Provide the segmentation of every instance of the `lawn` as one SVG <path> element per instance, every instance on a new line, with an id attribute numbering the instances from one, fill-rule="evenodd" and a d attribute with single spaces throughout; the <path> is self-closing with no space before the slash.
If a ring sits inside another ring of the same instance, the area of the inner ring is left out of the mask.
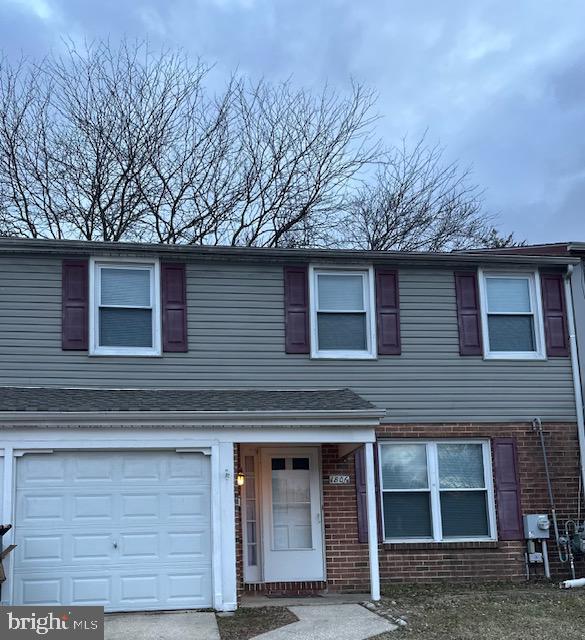
<path id="1" fill-rule="evenodd" d="M 585 636 L 585 590 L 562 591 L 554 584 L 501 584 L 456 585 L 448 584 L 428 586 L 386 586 L 383 590 L 383 597 L 376 610 L 393 621 L 399 618 L 407 621 L 407 625 L 393 632 L 377 636 L 375 640 L 583 640 Z M 273 606 L 252 609 L 240 608 L 234 616 L 218 618 L 221 640 L 247 640 L 261 633 L 296 621 L 296 617 L 284 607 Z"/>
<path id="2" fill-rule="evenodd" d="M 561 591 L 558 586 L 548 584 L 514 585 L 506 584 L 485 585 L 454 585 L 385 587 L 380 605 L 394 616 L 404 618 L 408 624 L 398 631 L 378 636 L 377 640 L 581 640 L 585 637 L 585 590 Z"/>

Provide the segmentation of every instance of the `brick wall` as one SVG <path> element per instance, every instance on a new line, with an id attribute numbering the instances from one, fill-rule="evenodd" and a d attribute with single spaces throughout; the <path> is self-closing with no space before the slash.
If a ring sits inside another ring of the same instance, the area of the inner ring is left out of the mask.
<path id="1" fill-rule="evenodd" d="M 468 543 L 379 544 L 381 582 L 503 580 L 521 580 L 525 579 L 524 542 L 476 542 Z M 367 591 L 369 587 L 368 545 L 358 543 L 355 485 L 355 472 L 353 456 L 339 462 L 336 445 L 322 445 L 323 492 L 327 586 L 331 591 Z M 422 439 L 515 437 L 518 445 L 522 508 L 524 512 L 550 512 L 543 461 L 538 438 L 530 423 L 514 424 L 388 425 L 378 430 L 378 438 L 418 438 Z M 578 508 L 579 464 L 576 424 L 549 423 L 544 425 L 553 488 L 561 529 L 567 519 L 576 517 Z M 569 567 L 558 562 L 554 543 L 552 539 L 548 547 L 554 578 L 569 578 Z M 352 482 L 348 485 L 329 485 L 329 474 L 349 474 Z M 278 590 L 298 591 L 300 585 L 279 583 Z M 585 575 L 585 561 L 577 562 L 577 575 Z M 241 580 L 241 543 L 238 543 L 239 575 Z"/>
<path id="2" fill-rule="evenodd" d="M 470 581 L 475 580 L 521 580 L 525 578 L 524 542 L 476 542 L 469 543 L 379 544 L 381 581 L 386 582 L 430 582 L 444 580 Z M 353 459 L 338 463 L 335 446 L 323 446 L 323 469 L 325 524 L 328 585 L 331 590 L 367 590 L 369 580 L 367 545 L 358 543 Z M 537 512 L 550 513 L 542 455 L 537 434 L 533 432 L 531 423 L 518 424 L 399 425 L 389 425 L 378 430 L 378 438 L 419 438 L 423 439 L 516 437 L 518 445 L 522 508 L 523 512 Z M 579 466 L 577 433 L 575 424 L 550 423 L 544 425 L 554 495 L 561 529 L 567 519 L 576 517 L 578 508 Z M 549 549 L 553 577 L 566 579 L 570 577 L 568 566 L 558 563 L 554 541 L 550 540 Z M 340 487 L 326 484 L 331 473 L 350 473 L 353 485 Z M 577 564 L 579 576 L 585 574 L 585 563 L 581 560 Z M 542 568 L 538 567 L 535 572 L 542 573 Z"/>

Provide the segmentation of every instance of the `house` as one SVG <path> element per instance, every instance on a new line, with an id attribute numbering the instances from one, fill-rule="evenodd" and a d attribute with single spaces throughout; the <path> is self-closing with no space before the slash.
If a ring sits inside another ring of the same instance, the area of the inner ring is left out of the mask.
<path id="1" fill-rule="evenodd" d="M 66 241 L 0 239 L 0 504 L 2 522 L 13 524 L 2 543 L 19 545 L 6 561 L 1 597 L 5 604 L 98 604 L 111 612 L 206 607 L 232 611 L 245 591 L 297 592 L 368 591 L 379 599 L 380 581 L 522 579 L 526 569 L 522 514 L 549 512 L 543 461 L 532 419 L 540 417 L 545 430 L 557 510 L 562 523 L 579 511 L 578 419 L 568 327 L 566 273 L 579 260 L 572 255 L 460 254 L 169 246 Z M 568 570 L 550 557 L 555 573 Z"/>

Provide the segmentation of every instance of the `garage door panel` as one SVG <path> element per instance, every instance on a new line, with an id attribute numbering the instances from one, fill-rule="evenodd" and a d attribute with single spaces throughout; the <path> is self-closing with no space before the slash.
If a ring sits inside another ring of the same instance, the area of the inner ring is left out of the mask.
<path id="1" fill-rule="evenodd" d="M 58 605 L 65 601 L 63 598 L 63 578 L 52 577 L 48 575 L 44 576 L 25 576 L 15 575 L 15 599 L 17 604 L 38 605 Z"/>
<path id="2" fill-rule="evenodd" d="M 107 610 L 127 610 L 201 607 L 211 606 L 211 544 L 209 458 L 200 454 L 179 454 L 168 452 L 152 452 L 143 454 L 90 452 L 86 455 L 91 464 L 84 465 L 86 453 L 74 453 L 27 455 L 17 462 L 17 511 L 15 533 L 19 542 L 16 552 L 15 571 L 15 604 L 96 604 L 105 606 Z M 55 484 L 41 487 L 33 467 L 49 470 Z M 100 472 L 105 468 L 118 476 L 119 483 L 109 483 Z M 108 459 L 108 465 L 98 465 L 100 457 Z M 201 477 L 201 483 L 193 487 L 193 480 Z M 161 481 L 153 484 L 155 476 Z"/>
<path id="3" fill-rule="evenodd" d="M 112 576 L 106 575 L 98 575 L 94 576 L 80 578 L 78 577 L 72 577 L 70 581 L 71 595 L 71 602 L 80 606 L 89 604 L 106 606 L 114 599 L 113 586 L 113 580 Z"/>
<path id="4" fill-rule="evenodd" d="M 64 547 L 62 535 L 36 535 L 32 536 L 26 536 L 21 539 L 21 543 L 16 547 L 16 556 L 19 562 L 26 564 L 39 563 L 49 563 L 53 564 L 62 560 Z"/>
<path id="5" fill-rule="evenodd" d="M 36 528 L 53 525 L 64 521 L 66 517 L 66 501 L 65 496 L 43 493 L 34 493 L 29 495 L 24 494 L 17 496 L 17 509 L 20 515 L 19 522 L 21 526 L 31 526 Z"/>
<path id="6" fill-rule="evenodd" d="M 72 563 L 78 562 L 83 563 L 87 563 L 93 561 L 108 561 L 111 557 L 113 548 L 112 539 L 112 535 L 108 533 L 96 534 L 84 534 L 68 533 L 68 547 L 71 551 L 71 559 Z"/>
<path id="7" fill-rule="evenodd" d="M 17 468 L 16 481 L 17 487 L 25 484 L 28 486 L 45 486 L 48 484 L 61 484 L 65 481 L 66 475 L 66 470 L 65 465 L 59 457 L 45 456 L 35 456 L 36 460 L 35 464 L 29 464 L 21 463 L 17 464 Z M 24 458 L 24 462 L 31 458 Z"/>

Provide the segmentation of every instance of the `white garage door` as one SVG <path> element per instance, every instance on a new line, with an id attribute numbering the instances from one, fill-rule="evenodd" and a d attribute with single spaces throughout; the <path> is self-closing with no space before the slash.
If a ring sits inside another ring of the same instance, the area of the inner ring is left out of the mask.
<path id="1" fill-rule="evenodd" d="M 101 452 L 29 454 L 17 460 L 15 536 L 17 545 L 15 563 L 14 604 L 44 604 L 103 605 L 108 611 L 175 609 L 211 606 L 211 559 L 210 470 L 209 457 L 200 453 L 140 452 Z"/>

